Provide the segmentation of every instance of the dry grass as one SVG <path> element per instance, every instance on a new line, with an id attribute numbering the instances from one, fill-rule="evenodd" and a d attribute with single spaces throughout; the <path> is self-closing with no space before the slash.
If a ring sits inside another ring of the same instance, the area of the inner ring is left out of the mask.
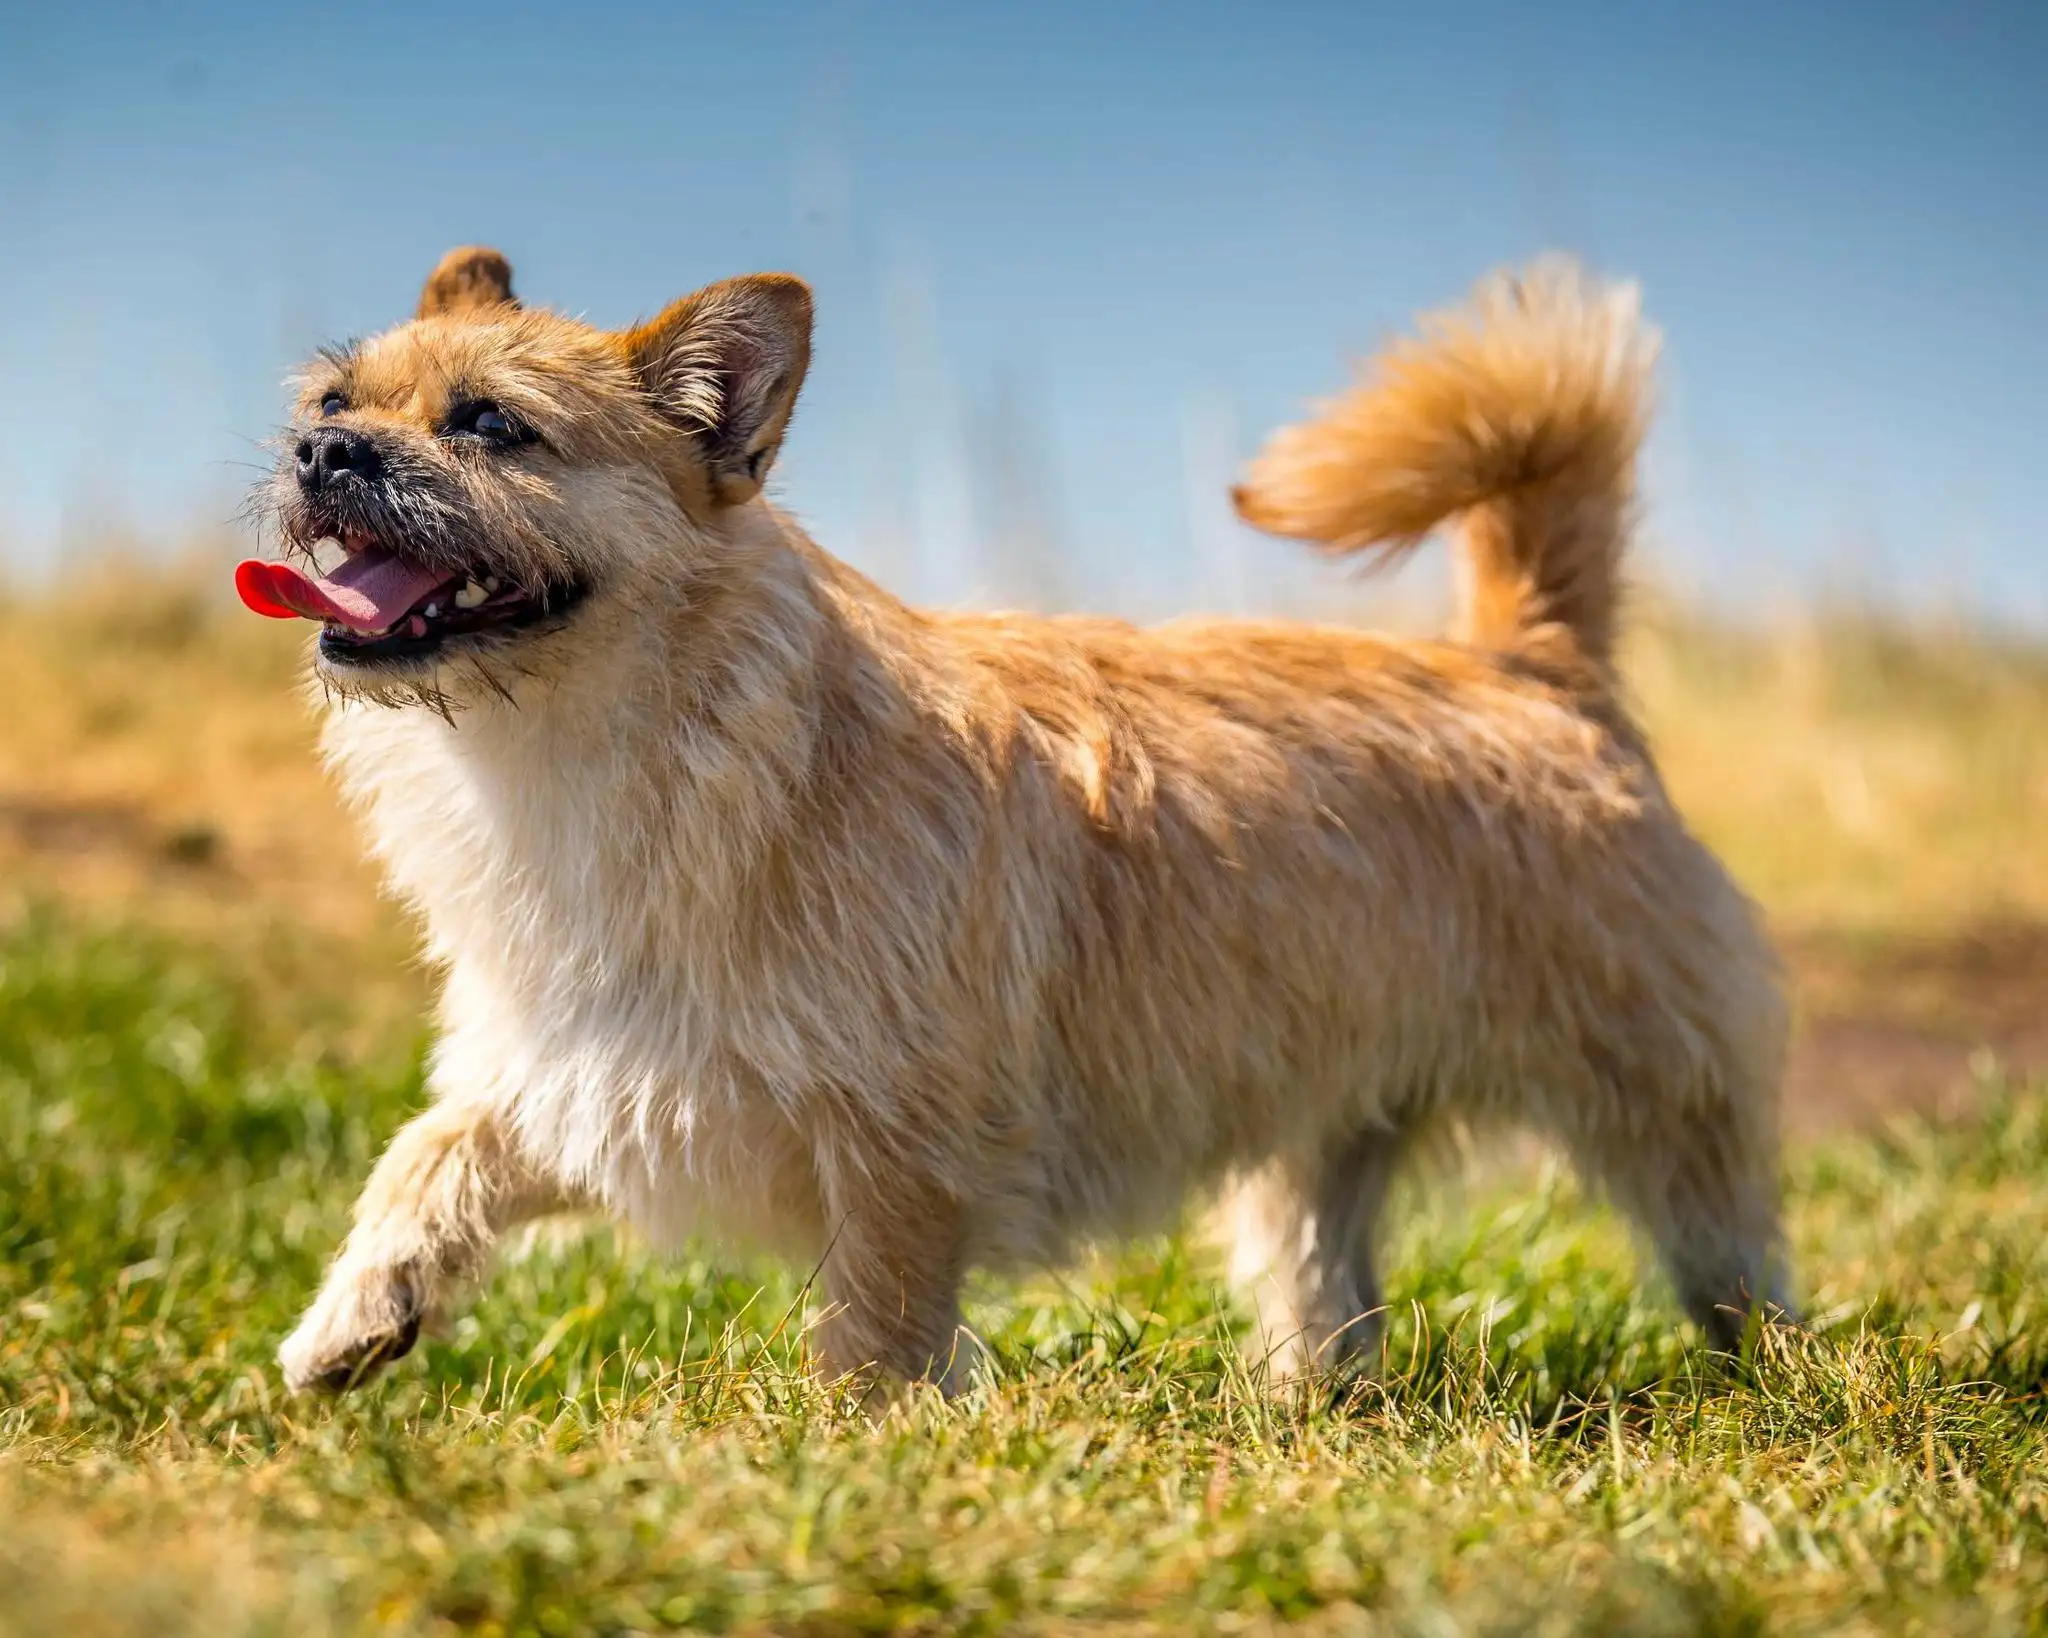
<path id="1" fill-rule="evenodd" d="M 14 704 L 0 719 L 0 881 L 10 882 L 17 915 L 25 902 L 56 902 L 96 919 L 139 920 L 231 953 L 241 970 L 271 974 L 281 1005 L 326 1017 L 342 1002 L 367 1027 L 409 1026 L 426 992 L 409 959 L 411 935 L 379 897 L 353 825 L 326 782 L 315 753 L 316 720 L 304 683 L 305 627 L 256 619 L 227 600 L 225 563 L 209 555 L 168 570 L 109 560 L 57 598 L 0 598 L 0 695 Z"/>
<path id="2" fill-rule="evenodd" d="M 1974 924 L 2048 920 L 2048 848 L 2040 844 L 2040 816 L 2048 810 L 2048 648 L 1958 628 L 1912 628 L 1845 611 L 1759 634 L 1717 628 L 1667 615 L 1644 623 L 1625 662 L 1681 805 L 1783 927 L 1951 930 Z"/>
<path id="3" fill-rule="evenodd" d="M 503 1270 L 474 1313 L 368 1397 L 336 1409 L 282 1403 L 268 1358 L 327 1255 L 373 1150 L 418 1098 L 419 978 L 311 755 L 312 719 L 295 686 L 303 633 L 233 611 L 209 591 L 214 570 L 0 606 L 0 861 L 15 904 L 0 920 L 0 1564 L 0 1634 L 547 1633 L 673 1628 L 814 1633 L 1091 1630 L 1413 1632 L 2030 1630 L 2048 1599 L 2042 1400 L 2048 1384 L 2048 1085 L 2024 1094 L 1985 1068 L 1947 1125 L 1899 1118 L 1794 1155 L 1790 1219 L 1817 1331 L 1732 1367 L 1679 1333 L 1615 1223 L 1552 1171 L 1412 1192 L 1392 1270 L 1397 1312 L 1386 1382 L 1340 1410 L 1274 1406 L 1234 1351 L 1240 1323 L 1198 1252 L 1163 1241 L 1071 1277 L 985 1290 L 970 1314 L 994 1345 L 998 1377 L 960 1406 L 913 1405 L 877 1429 L 795 1376 L 797 1271 L 655 1261 L 607 1236 L 541 1251 Z M 1873 1055 L 1832 1061 L 1853 1092 L 1899 1058 L 1901 1018 L 1966 1050 L 2007 1014 L 2037 1023 L 2048 960 L 2048 652 L 1846 617 L 1761 636 L 1660 616 L 1640 628 L 1627 664 L 1682 802 L 1791 935 L 1818 1019 L 1854 1022 Z"/>
<path id="4" fill-rule="evenodd" d="M 0 600 L 0 778 L 0 870 L 31 891 L 71 904 L 148 919 L 262 952 L 316 940 L 331 967 L 354 964 L 366 980 L 398 969 L 408 935 L 376 901 L 373 878 L 312 754 L 314 721 L 300 681 L 305 627 L 251 618 L 225 598 L 225 560 L 214 556 L 168 572 L 108 563 L 61 599 Z M 1652 608 L 1637 621 L 1625 666 L 1681 804 L 1788 934 L 1942 935 L 1990 925 L 2048 924 L 2048 848 L 2039 844 L 2039 816 L 2048 810 L 2048 648 L 1844 614 L 1762 634 L 1718 627 Z M 417 981 L 403 979 L 403 1005 L 417 1003 Z"/>

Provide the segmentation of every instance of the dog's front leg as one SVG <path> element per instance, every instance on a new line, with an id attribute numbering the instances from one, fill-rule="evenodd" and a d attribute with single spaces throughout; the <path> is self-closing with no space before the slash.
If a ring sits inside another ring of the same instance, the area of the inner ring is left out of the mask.
<path id="1" fill-rule="evenodd" d="M 963 1386 L 977 1346 L 961 1325 L 959 1295 L 966 1271 L 965 1216 L 961 1203 L 925 1180 L 898 1177 L 846 1191 L 827 1189 L 834 1236 L 821 1268 L 828 1307 L 815 1334 L 819 1364 L 828 1380 L 851 1381 L 872 1392 L 891 1382 L 931 1381 L 949 1395 Z"/>
<path id="2" fill-rule="evenodd" d="M 278 1353 L 286 1384 L 294 1393 L 311 1389 L 346 1390 L 408 1351 L 450 1286 L 480 1271 L 499 1238 L 518 1224 L 573 1204 L 558 1185 L 523 1160 L 499 1110 L 477 1102 L 449 1101 L 431 1107 L 402 1128 L 378 1162 L 355 1209 L 354 1224 L 316 1299 Z"/>

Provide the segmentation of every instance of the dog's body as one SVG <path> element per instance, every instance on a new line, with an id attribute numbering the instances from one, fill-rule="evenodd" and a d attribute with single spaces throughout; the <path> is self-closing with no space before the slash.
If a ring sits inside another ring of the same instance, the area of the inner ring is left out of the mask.
<path id="1" fill-rule="evenodd" d="M 458 656 L 350 676 L 345 632 L 327 748 L 446 977 L 429 1110 L 393 1142 L 324 1292 L 282 1354 L 292 1385 L 346 1382 L 408 1346 L 420 1319 L 517 1221 L 568 1205 L 601 1208 L 666 1239 L 707 1227 L 820 1263 L 830 1310 L 819 1334 L 827 1368 L 917 1375 L 954 1366 L 959 1284 L 969 1268 L 1058 1261 L 1077 1240 L 1167 1223 L 1191 1189 L 1223 1185 L 1278 1366 L 1341 1362 L 1374 1334 L 1373 1223 L 1402 1152 L 1442 1116 L 1535 1122 L 1651 1232 L 1690 1311 L 1725 1343 L 1776 1285 L 1776 1101 L 1784 1022 L 1773 963 L 1749 905 L 1675 815 L 1611 680 L 1612 607 L 1650 361 L 1629 309 L 1550 272 L 1391 356 L 1380 379 L 1264 456 L 1240 502 L 1251 520 L 1346 548 L 1410 544 L 1446 516 L 1465 517 L 1464 641 L 1406 643 L 1315 627 L 1210 623 L 1141 631 L 1114 622 L 916 613 L 826 555 L 754 494 L 795 395 L 759 390 L 754 424 L 721 424 L 770 346 L 740 323 L 684 433 L 693 466 L 638 422 L 600 442 L 579 424 L 547 437 L 546 518 L 490 522 L 567 561 L 582 599 L 565 621 Z M 371 347 L 320 405 L 395 441 L 431 373 L 520 329 L 541 372 L 566 321 L 512 309 L 502 274 Z M 648 361 L 646 326 L 617 345 L 656 396 L 702 333 Z"/>

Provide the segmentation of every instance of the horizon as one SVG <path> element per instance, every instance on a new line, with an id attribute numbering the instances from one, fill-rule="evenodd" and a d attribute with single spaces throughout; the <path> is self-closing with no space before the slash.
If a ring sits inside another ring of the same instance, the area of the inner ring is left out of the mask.
<path id="1" fill-rule="evenodd" d="M 233 4 L 195 21 L 107 4 L 33 15 L 0 70 L 0 381 L 0 566 L 16 579 L 51 575 L 101 536 L 170 543 L 225 530 L 285 404 L 280 378 L 317 344 L 395 323 L 440 252 L 463 241 L 504 248 L 526 299 L 619 325 L 712 278 L 778 265 L 810 277 L 819 295 L 818 353 L 773 489 L 826 546 L 916 599 L 1094 606 L 1148 617 L 1202 607 L 1254 611 L 1332 599 L 1332 572 L 1230 519 L 1227 482 L 1265 435 L 1339 387 L 1379 337 L 1459 298 L 1481 273 L 1556 248 L 1641 286 L 1666 340 L 1663 413 L 1646 459 L 1645 570 L 1709 606 L 1741 608 L 1834 594 L 2048 627 L 2048 586 L 2031 533 L 2048 500 L 2032 380 L 2048 370 L 2048 340 L 2031 299 L 2048 258 L 2048 199 L 2031 162 L 2048 156 L 2048 12 L 2022 6 L 1733 8 L 1686 19 L 1603 3 L 1534 21 L 1499 3 L 1442 16 L 1396 7 L 1139 5 L 1100 15 L 1063 1 L 1021 15 L 793 2 L 702 16 L 609 3 L 580 13 L 573 32 L 533 5 L 504 6 L 449 59 L 425 15 L 369 4 L 311 55 L 304 21 Z"/>

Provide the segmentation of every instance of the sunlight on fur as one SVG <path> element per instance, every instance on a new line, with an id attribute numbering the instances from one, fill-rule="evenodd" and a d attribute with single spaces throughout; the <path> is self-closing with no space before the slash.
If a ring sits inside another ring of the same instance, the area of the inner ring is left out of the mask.
<path id="1" fill-rule="evenodd" d="M 444 976 L 429 1109 L 380 1160 L 328 1281 L 281 1355 L 291 1385 L 345 1387 L 403 1352 L 512 1229 L 541 1213 L 592 1206 L 670 1242 L 703 1230 L 769 1246 L 819 1271 L 822 1369 L 961 1381 L 959 1288 L 969 1270 L 1059 1262 L 1085 1240 L 1170 1224 L 1191 1190 L 1217 1187 L 1275 1375 L 1343 1369 L 1376 1356 L 1378 1214 L 1396 1170 L 1448 1120 L 1532 1126 L 1552 1139 L 1647 1232 L 1691 1316 L 1728 1347 L 1757 1308 L 1785 1301 L 1778 1232 L 1778 1103 L 1786 1024 L 1775 962 L 1751 905 L 1676 813 L 1610 669 L 1654 344 L 1632 302 L 1560 264 L 1483 285 L 1468 311 L 1429 322 L 1318 420 L 1278 436 L 1237 497 L 1247 519 L 1346 552 L 1405 549 L 1454 520 L 1464 574 L 1456 641 L 1399 641 L 1309 625 L 1189 622 L 1146 631 L 1108 620 L 918 612 L 834 559 L 760 496 L 809 360 L 809 294 L 780 276 L 726 281 L 619 335 L 517 305 L 502 257 L 468 249 L 435 271 L 415 320 L 310 372 L 300 417 L 357 465 L 333 483 L 303 452 L 272 491 L 286 546 L 335 539 L 449 576 L 502 572 L 520 617 L 474 629 L 399 609 L 400 624 L 321 637 L 326 753 Z M 481 401 L 518 422 L 519 439 L 465 440 L 454 420 Z"/>

